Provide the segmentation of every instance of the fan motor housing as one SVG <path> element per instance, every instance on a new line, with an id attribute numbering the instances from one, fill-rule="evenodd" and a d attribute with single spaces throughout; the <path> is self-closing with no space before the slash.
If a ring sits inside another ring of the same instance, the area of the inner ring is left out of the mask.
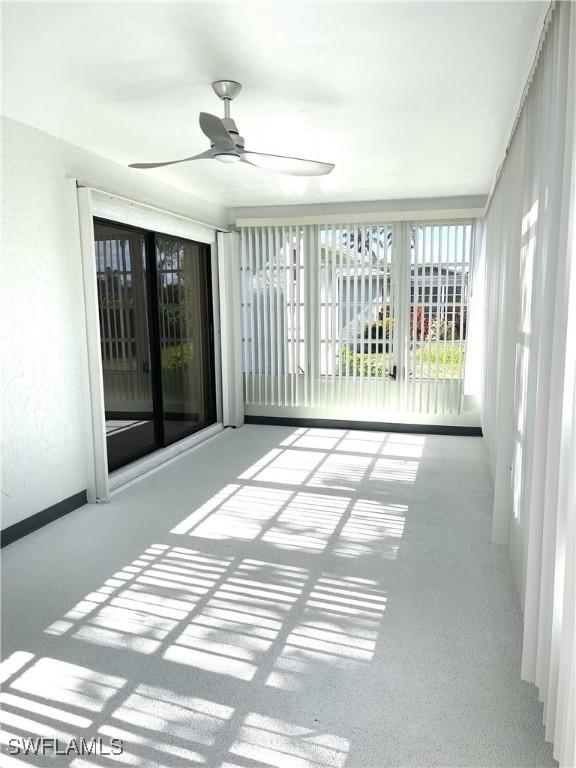
<path id="1" fill-rule="evenodd" d="M 244 138 L 238 134 L 239 132 L 235 122 L 232 118 L 228 117 L 223 117 L 222 121 L 227 129 L 231 135 L 235 143 L 238 148 L 244 148 Z"/>

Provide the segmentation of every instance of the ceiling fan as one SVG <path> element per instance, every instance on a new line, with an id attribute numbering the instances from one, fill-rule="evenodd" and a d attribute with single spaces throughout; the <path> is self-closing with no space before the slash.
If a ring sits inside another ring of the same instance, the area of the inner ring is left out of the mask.
<path id="1" fill-rule="evenodd" d="M 230 116 L 230 103 L 240 92 L 242 85 L 236 81 L 226 80 L 219 80 L 212 83 L 213 90 L 224 103 L 224 119 L 201 111 L 199 121 L 201 130 L 210 140 L 212 148 L 200 154 L 178 160 L 156 163 L 138 163 L 130 164 L 130 168 L 148 169 L 166 166 L 195 160 L 214 159 L 225 163 L 242 162 L 270 170 L 297 176 L 313 176 L 329 174 L 335 166 L 329 163 L 277 155 L 266 154 L 245 150 L 244 145 L 244 138 L 240 136 L 236 124 Z"/>

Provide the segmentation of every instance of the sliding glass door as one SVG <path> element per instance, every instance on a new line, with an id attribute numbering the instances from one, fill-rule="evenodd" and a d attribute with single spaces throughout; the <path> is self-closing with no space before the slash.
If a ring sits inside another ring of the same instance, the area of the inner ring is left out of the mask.
<path id="1" fill-rule="evenodd" d="M 95 220 L 95 250 L 100 320 L 101 346 L 109 469 L 114 470 L 156 449 L 174 442 L 216 421 L 210 252 L 208 246 L 107 221 Z"/>
<path id="2" fill-rule="evenodd" d="M 159 447 L 159 443 L 154 416 L 154 393 L 150 336 L 149 279 L 147 264 L 147 242 L 145 233 L 104 223 L 95 223 L 95 248 L 101 340 L 101 352 L 104 387 L 109 468 L 113 469 Z"/>
<path id="3" fill-rule="evenodd" d="M 215 421 L 215 386 L 213 370 L 212 301 L 207 247 L 200 244 L 157 235 L 156 240 L 156 259 L 161 357 L 161 384 L 163 396 L 163 424 L 166 443 L 170 443 Z"/>

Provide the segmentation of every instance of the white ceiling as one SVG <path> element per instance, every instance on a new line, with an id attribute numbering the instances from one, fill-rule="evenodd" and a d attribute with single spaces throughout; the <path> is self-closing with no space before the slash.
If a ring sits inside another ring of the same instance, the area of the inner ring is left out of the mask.
<path id="1" fill-rule="evenodd" d="M 269 2 L 3 3 L 3 113 L 122 163 L 176 159 L 200 152 L 209 146 L 197 123 L 200 110 L 221 114 L 222 106 L 209 87 L 213 79 L 227 78 L 241 81 L 245 88 L 231 109 L 249 149 L 335 162 L 336 168 L 330 176 L 312 179 L 283 176 L 252 167 L 204 161 L 144 173 L 209 200 L 230 206 L 446 196 L 487 193 L 502 150 L 538 30 L 543 3 L 537 2 Z"/>

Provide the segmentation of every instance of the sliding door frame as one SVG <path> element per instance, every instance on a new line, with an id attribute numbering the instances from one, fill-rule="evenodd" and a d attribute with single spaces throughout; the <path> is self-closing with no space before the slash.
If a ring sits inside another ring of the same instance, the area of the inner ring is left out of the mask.
<path id="1" fill-rule="evenodd" d="M 77 240 L 71 244 L 71 252 L 77 254 L 79 240 L 84 292 L 83 301 L 86 329 L 86 371 L 85 388 L 86 480 L 87 499 L 89 503 L 108 503 L 112 490 L 186 451 L 198 443 L 222 430 L 222 418 L 221 345 L 226 342 L 221 336 L 219 285 L 219 257 L 215 238 L 219 231 L 216 227 L 167 210 L 136 202 L 120 196 L 81 184 L 75 179 L 68 179 L 67 183 L 77 204 L 78 223 Z M 199 243 L 210 249 L 209 257 L 212 291 L 213 352 L 216 419 L 214 424 L 192 434 L 165 448 L 161 448 L 110 475 L 107 464 L 106 428 L 97 283 L 95 265 L 94 218 L 141 230 L 163 232 L 168 236 Z"/>
<path id="2" fill-rule="evenodd" d="M 94 226 L 100 225 L 120 231 L 130 231 L 140 235 L 144 238 L 145 286 L 147 305 L 148 328 L 154 433 L 154 442 L 148 447 L 130 454 L 128 458 L 109 466 L 109 472 L 113 472 L 157 450 L 168 447 L 217 422 L 214 329 L 214 295 L 218 288 L 212 281 L 212 261 L 207 244 L 162 232 L 154 231 L 116 221 L 94 216 Z M 159 292 L 157 256 L 157 243 L 159 236 L 196 246 L 201 250 L 200 257 L 206 257 L 205 274 L 208 291 L 207 312 L 208 321 L 207 336 L 208 348 L 211 353 L 207 362 L 207 368 L 213 390 L 211 394 L 210 413 L 214 415 L 214 422 L 190 427 L 171 439 L 166 439 L 165 416 L 165 408 L 162 375 Z"/>

